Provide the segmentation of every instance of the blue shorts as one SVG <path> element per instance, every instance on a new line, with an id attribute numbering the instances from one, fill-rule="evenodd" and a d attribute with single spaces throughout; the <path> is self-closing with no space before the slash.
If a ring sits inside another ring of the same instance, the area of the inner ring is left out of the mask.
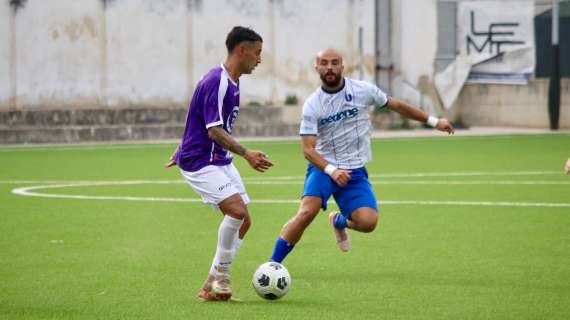
<path id="1" fill-rule="evenodd" d="M 377 201 L 373 192 L 372 187 L 368 180 L 368 174 L 366 168 L 352 169 L 351 178 L 347 184 L 343 187 L 338 186 L 331 177 L 310 163 L 307 168 L 307 173 L 305 179 L 303 196 L 316 196 L 322 198 L 322 207 L 325 211 L 327 207 L 327 202 L 332 194 L 341 212 L 347 219 L 351 219 L 353 211 L 359 208 L 364 207 L 374 208 L 378 212 Z"/>

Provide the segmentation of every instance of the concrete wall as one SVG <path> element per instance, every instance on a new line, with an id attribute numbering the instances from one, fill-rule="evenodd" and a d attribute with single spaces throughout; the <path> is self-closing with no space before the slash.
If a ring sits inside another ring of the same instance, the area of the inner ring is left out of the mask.
<path id="1" fill-rule="evenodd" d="M 11 95 L 11 63 L 10 61 L 11 55 L 10 51 L 12 47 L 11 44 L 11 36 L 12 34 L 10 9 L 8 1 L 0 1 L 0 30 L 4 30 L 0 34 L 0 110 L 3 105 L 6 109 L 9 104 L 9 99 Z"/>
<path id="2" fill-rule="evenodd" d="M 422 77 L 427 77 L 428 80 L 432 80 L 434 71 L 434 63 L 437 47 L 437 23 L 436 0 L 402 0 L 392 2 L 394 8 L 393 21 L 394 31 L 393 46 L 396 75 L 400 77 L 414 86 L 419 86 L 419 82 Z"/>
<path id="3" fill-rule="evenodd" d="M 462 89 L 458 98 L 450 110 L 444 110 L 434 87 L 434 64 L 437 48 L 437 0 L 402 0 L 392 2 L 394 36 L 392 40 L 395 69 L 393 76 L 393 94 L 421 107 L 429 112 L 447 116 L 455 121 L 460 121 L 469 126 L 506 126 L 536 128 L 548 128 L 549 124 L 547 107 L 548 93 L 548 79 L 532 79 L 527 86 L 486 84 L 482 85 L 467 85 Z M 561 98 L 560 128 L 570 129 L 570 79 L 562 79 Z M 545 10 L 544 2 L 537 2 L 535 12 L 539 13 Z"/>
<path id="4" fill-rule="evenodd" d="M 79 105 L 100 105 L 100 47 L 101 40 L 99 12 L 101 3 L 94 1 L 59 0 L 30 2 L 22 9 L 18 10 L 13 19 L 12 30 L 15 38 L 11 45 L 15 47 L 12 58 L 16 71 L 16 81 L 11 85 L 16 87 L 15 106 L 32 107 L 69 107 Z"/>
<path id="5" fill-rule="evenodd" d="M 327 47 L 335 47 L 344 52 L 347 74 L 357 76 L 358 50 L 358 27 L 364 27 L 365 78 L 372 81 L 374 73 L 373 22 L 372 0 L 326 1 L 279 0 L 265 1 L 202 1 L 200 5 L 194 6 L 191 13 L 192 35 L 193 76 L 196 80 L 213 65 L 221 63 L 225 55 L 224 40 L 228 30 L 233 26 L 238 24 L 252 27 L 260 33 L 264 39 L 261 65 L 255 71 L 253 75 L 242 77 L 242 96 L 246 101 L 267 102 L 280 105 L 287 95 L 296 95 L 301 101 L 318 86 L 319 81 L 314 69 L 314 60 L 317 52 Z"/>
<path id="6" fill-rule="evenodd" d="M 15 11 L 3 0 L 0 6 L 0 27 L 7 31 L 0 34 L 0 110 L 25 108 L 108 107 L 186 106 L 195 83 L 210 68 L 223 62 L 226 56 L 225 39 L 227 32 L 235 25 L 251 26 L 264 37 L 263 62 L 253 75 L 241 78 L 243 102 L 253 101 L 264 103 L 281 104 L 288 95 L 296 95 L 301 101 L 318 86 L 318 78 L 313 69 L 315 52 L 332 45 L 345 53 L 347 76 L 358 76 L 358 27 L 364 27 L 364 78 L 372 81 L 374 69 L 373 26 L 373 0 L 319 1 L 285 0 L 157 0 L 52 0 L 47 1 L 25 1 L 23 7 Z"/>
<path id="7" fill-rule="evenodd" d="M 392 80 L 390 89 L 388 93 L 420 107 L 430 113 L 438 114 L 442 113 L 433 82 L 434 72 L 434 61 L 437 49 L 437 0 L 403 0 L 397 1 L 391 0 L 392 19 L 391 24 L 392 29 L 390 42 L 392 54 L 391 58 L 394 67 L 391 76 Z"/>
<path id="8" fill-rule="evenodd" d="M 115 0 L 51 0 L 47 1 L 24 1 L 24 7 L 16 10 L 8 5 L 9 1 L 0 1 L 0 29 L 7 32 L 0 32 L 0 110 L 32 110 L 78 108 L 186 108 L 195 83 L 208 69 L 222 62 L 227 54 L 224 44 L 226 33 L 235 25 L 251 26 L 264 37 L 262 63 L 253 74 L 241 78 L 242 105 L 252 101 L 280 106 L 288 95 L 296 95 L 300 103 L 318 86 L 319 80 L 313 68 L 316 52 L 327 47 L 336 47 L 345 53 L 345 75 L 357 78 L 359 74 L 358 29 L 363 28 L 364 41 L 362 67 L 364 80 L 374 81 L 374 0 Z M 471 125 L 515 125 L 534 127 L 547 127 L 545 80 L 536 80 L 528 86 L 471 85 L 464 88 L 458 100 L 450 111 L 443 111 L 433 85 L 434 60 L 437 42 L 437 0 L 391 0 L 390 41 L 391 60 L 394 66 L 388 93 L 421 106 L 427 111 L 459 119 Z M 563 87 L 561 127 L 569 127 L 566 109 L 570 104 L 568 85 Z M 300 110 L 299 106 L 284 109 L 283 121 L 290 124 L 298 121 Z M 517 115 L 510 114 L 516 108 Z"/>
<path id="9" fill-rule="evenodd" d="M 471 84 L 465 86 L 462 90 L 455 107 L 456 118 L 469 126 L 502 126 L 536 128 L 549 128 L 548 105 L 549 80 L 545 79 L 534 79 L 526 86 L 491 85 Z M 570 129 L 570 79 L 564 78 L 561 82 L 561 104 L 559 125 L 560 129 Z"/>
<path id="10" fill-rule="evenodd" d="M 22 110 L 0 111 L 0 144 L 33 143 L 68 143 L 137 140 L 180 139 L 184 130 L 187 108 L 166 107 L 162 108 L 138 106 L 134 108 L 108 108 L 104 109 L 70 108 L 55 110 Z M 240 111 L 241 120 L 237 122 L 232 133 L 236 136 L 288 136 L 297 135 L 299 124 L 285 124 L 282 120 L 282 114 L 286 108 L 273 108 L 243 107 Z"/>
<path id="11" fill-rule="evenodd" d="M 137 106 L 153 106 L 186 105 L 189 95 L 188 70 L 188 44 L 186 23 L 187 17 L 186 0 L 163 0 L 159 1 L 145 0 L 121 0 L 110 2 L 101 17 L 106 23 L 106 29 L 103 34 L 107 41 L 102 44 L 106 67 L 103 71 L 106 78 L 105 95 L 107 105 L 114 107 Z"/>

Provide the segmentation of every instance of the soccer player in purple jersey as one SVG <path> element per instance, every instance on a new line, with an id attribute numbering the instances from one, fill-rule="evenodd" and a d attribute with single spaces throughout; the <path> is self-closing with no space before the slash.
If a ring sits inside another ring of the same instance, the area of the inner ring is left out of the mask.
<path id="1" fill-rule="evenodd" d="M 229 274 L 233 259 L 251 223 L 246 205 L 250 201 L 239 173 L 232 162 L 232 153 L 243 157 L 253 169 L 262 172 L 270 168 L 273 164 L 262 151 L 246 149 L 230 136 L 239 111 L 239 77 L 243 74 L 250 74 L 261 61 L 262 39 L 260 35 L 248 28 L 236 26 L 227 34 L 226 43 L 228 54 L 224 63 L 208 71 L 197 84 L 188 111 L 185 129 L 181 143 L 165 166 L 169 167 L 177 165 L 186 182 L 202 197 L 203 202 L 220 209 L 224 216 L 218 231 L 217 247 L 207 279 L 198 293 L 199 299 L 211 301 L 231 299 L 232 293 Z"/>

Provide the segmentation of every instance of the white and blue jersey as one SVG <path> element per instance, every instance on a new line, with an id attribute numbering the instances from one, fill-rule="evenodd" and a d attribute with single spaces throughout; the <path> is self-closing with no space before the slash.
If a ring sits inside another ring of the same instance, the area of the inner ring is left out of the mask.
<path id="1" fill-rule="evenodd" d="M 362 207 L 368 207 L 378 211 L 377 202 L 368 179 L 368 174 L 364 166 L 366 162 L 371 161 L 371 125 L 368 112 L 370 106 L 375 105 L 385 106 L 388 101 L 387 95 L 371 83 L 344 78 L 344 86 L 336 92 L 327 92 L 322 87 L 316 90 L 306 101 L 303 107 L 303 114 L 300 131 L 300 135 L 313 135 L 318 137 L 317 141 L 316 150 L 329 163 L 339 168 L 351 170 L 351 178 L 345 186 L 340 187 L 324 172 L 309 164 L 307 170 L 304 187 L 303 196 L 315 196 L 322 198 L 322 208 L 326 210 L 327 202 L 332 194 L 342 214 L 349 220 L 355 210 Z"/>
<path id="2" fill-rule="evenodd" d="M 371 148 L 370 144 L 371 132 L 371 126 L 369 118 L 369 108 L 373 105 L 385 106 L 388 101 L 387 95 L 376 86 L 367 82 L 344 78 L 344 87 L 335 93 L 327 92 L 321 87 L 311 94 L 304 104 L 300 129 L 300 135 L 318 135 L 316 150 L 331 164 L 343 169 L 354 169 L 363 167 L 365 163 L 371 160 Z"/>

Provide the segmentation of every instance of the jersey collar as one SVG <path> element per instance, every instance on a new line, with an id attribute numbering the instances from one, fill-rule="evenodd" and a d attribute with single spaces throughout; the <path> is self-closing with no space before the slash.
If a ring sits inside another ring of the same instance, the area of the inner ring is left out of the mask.
<path id="1" fill-rule="evenodd" d="M 344 77 L 342 79 L 343 83 L 341 87 L 339 89 L 332 91 L 326 89 L 322 86 L 321 85 L 321 90 L 326 93 L 329 94 L 335 94 L 343 90 L 346 84 L 346 81 Z"/>
<path id="2" fill-rule="evenodd" d="M 239 80 L 236 82 L 233 81 L 228 71 L 222 62 L 221 67 L 222 69 L 228 79 L 233 85 L 238 86 L 239 86 Z"/>

